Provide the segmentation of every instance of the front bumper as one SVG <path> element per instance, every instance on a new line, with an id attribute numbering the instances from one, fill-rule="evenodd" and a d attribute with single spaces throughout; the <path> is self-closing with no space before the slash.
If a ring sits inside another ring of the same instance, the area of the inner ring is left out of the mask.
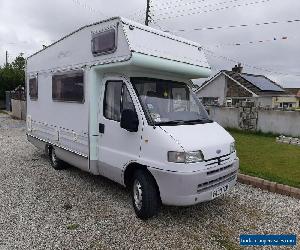
<path id="1" fill-rule="evenodd" d="M 196 204 L 202 202 L 212 200 L 212 191 L 217 188 L 226 184 L 228 184 L 230 189 L 235 185 L 237 178 L 237 174 L 239 166 L 239 160 L 237 157 L 233 162 L 228 165 L 223 165 L 216 167 L 216 171 L 209 171 L 205 170 L 194 172 L 174 172 L 166 171 L 150 168 L 149 169 L 156 181 L 158 185 L 162 202 L 162 203 L 166 205 L 183 206 L 187 206 Z"/>

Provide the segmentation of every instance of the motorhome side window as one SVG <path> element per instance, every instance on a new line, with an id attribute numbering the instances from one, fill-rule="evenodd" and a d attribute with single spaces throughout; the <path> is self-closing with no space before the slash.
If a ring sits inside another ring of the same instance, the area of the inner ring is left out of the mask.
<path id="1" fill-rule="evenodd" d="M 69 72 L 64 74 L 54 75 L 52 77 L 52 99 L 56 101 L 69 102 L 74 102 L 83 103 L 84 101 L 84 76 L 82 71 L 78 72 Z"/>
<path id="2" fill-rule="evenodd" d="M 122 81 L 110 81 L 106 83 L 106 85 L 104 103 L 104 117 L 110 120 L 118 121 L 119 122 L 121 118 L 122 109 L 123 110 L 128 109 L 135 110 L 134 105 L 126 86 Z"/>
<path id="3" fill-rule="evenodd" d="M 31 100 L 35 100 L 38 99 L 38 84 L 37 77 L 33 77 L 35 78 L 30 78 L 29 81 L 29 95 Z"/>
<path id="4" fill-rule="evenodd" d="M 112 28 L 114 29 L 111 29 L 98 33 L 92 35 L 92 52 L 94 56 L 100 55 L 102 54 L 113 53 L 116 49 L 117 45 L 116 44 L 116 29 Z"/>

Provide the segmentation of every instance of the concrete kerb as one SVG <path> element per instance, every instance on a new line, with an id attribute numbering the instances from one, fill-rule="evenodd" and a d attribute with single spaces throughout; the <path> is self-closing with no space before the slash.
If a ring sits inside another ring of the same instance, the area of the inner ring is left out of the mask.
<path id="1" fill-rule="evenodd" d="M 253 186 L 261 189 L 271 191 L 269 192 L 277 193 L 295 198 L 300 199 L 300 189 L 277 183 L 266 180 L 260 178 L 247 175 L 238 173 L 238 181 L 241 183 Z"/>

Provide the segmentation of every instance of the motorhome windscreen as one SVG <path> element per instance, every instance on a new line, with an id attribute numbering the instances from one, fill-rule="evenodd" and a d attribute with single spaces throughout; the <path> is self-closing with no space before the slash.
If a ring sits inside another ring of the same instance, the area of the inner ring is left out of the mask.
<path id="1" fill-rule="evenodd" d="M 178 82 L 165 80 L 144 78 L 131 78 L 131 81 L 135 89 L 148 120 L 153 125 L 169 126 L 171 125 L 194 124 L 200 124 L 212 122 L 209 118 L 205 109 L 195 94 L 190 89 L 187 84 Z"/>

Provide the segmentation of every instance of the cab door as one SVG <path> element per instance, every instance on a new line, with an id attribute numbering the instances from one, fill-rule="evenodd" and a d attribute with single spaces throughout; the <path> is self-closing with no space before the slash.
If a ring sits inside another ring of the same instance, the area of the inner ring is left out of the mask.
<path id="1" fill-rule="evenodd" d="M 139 106 L 132 100 L 137 100 L 133 89 L 130 83 L 124 79 L 120 78 L 105 78 L 102 91 L 104 91 L 103 103 L 100 103 L 99 120 L 99 143 L 98 147 L 99 163 L 99 171 L 102 175 L 119 183 L 123 184 L 123 170 L 125 166 L 131 162 L 137 161 L 140 155 L 141 132 L 142 130 L 141 114 L 137 111 Z M 138 132 L 130 132 L 121 128 L 120 124 L 122 111 L 126 109 L 130 109 L 137 113 L 139 119 Z"/>

